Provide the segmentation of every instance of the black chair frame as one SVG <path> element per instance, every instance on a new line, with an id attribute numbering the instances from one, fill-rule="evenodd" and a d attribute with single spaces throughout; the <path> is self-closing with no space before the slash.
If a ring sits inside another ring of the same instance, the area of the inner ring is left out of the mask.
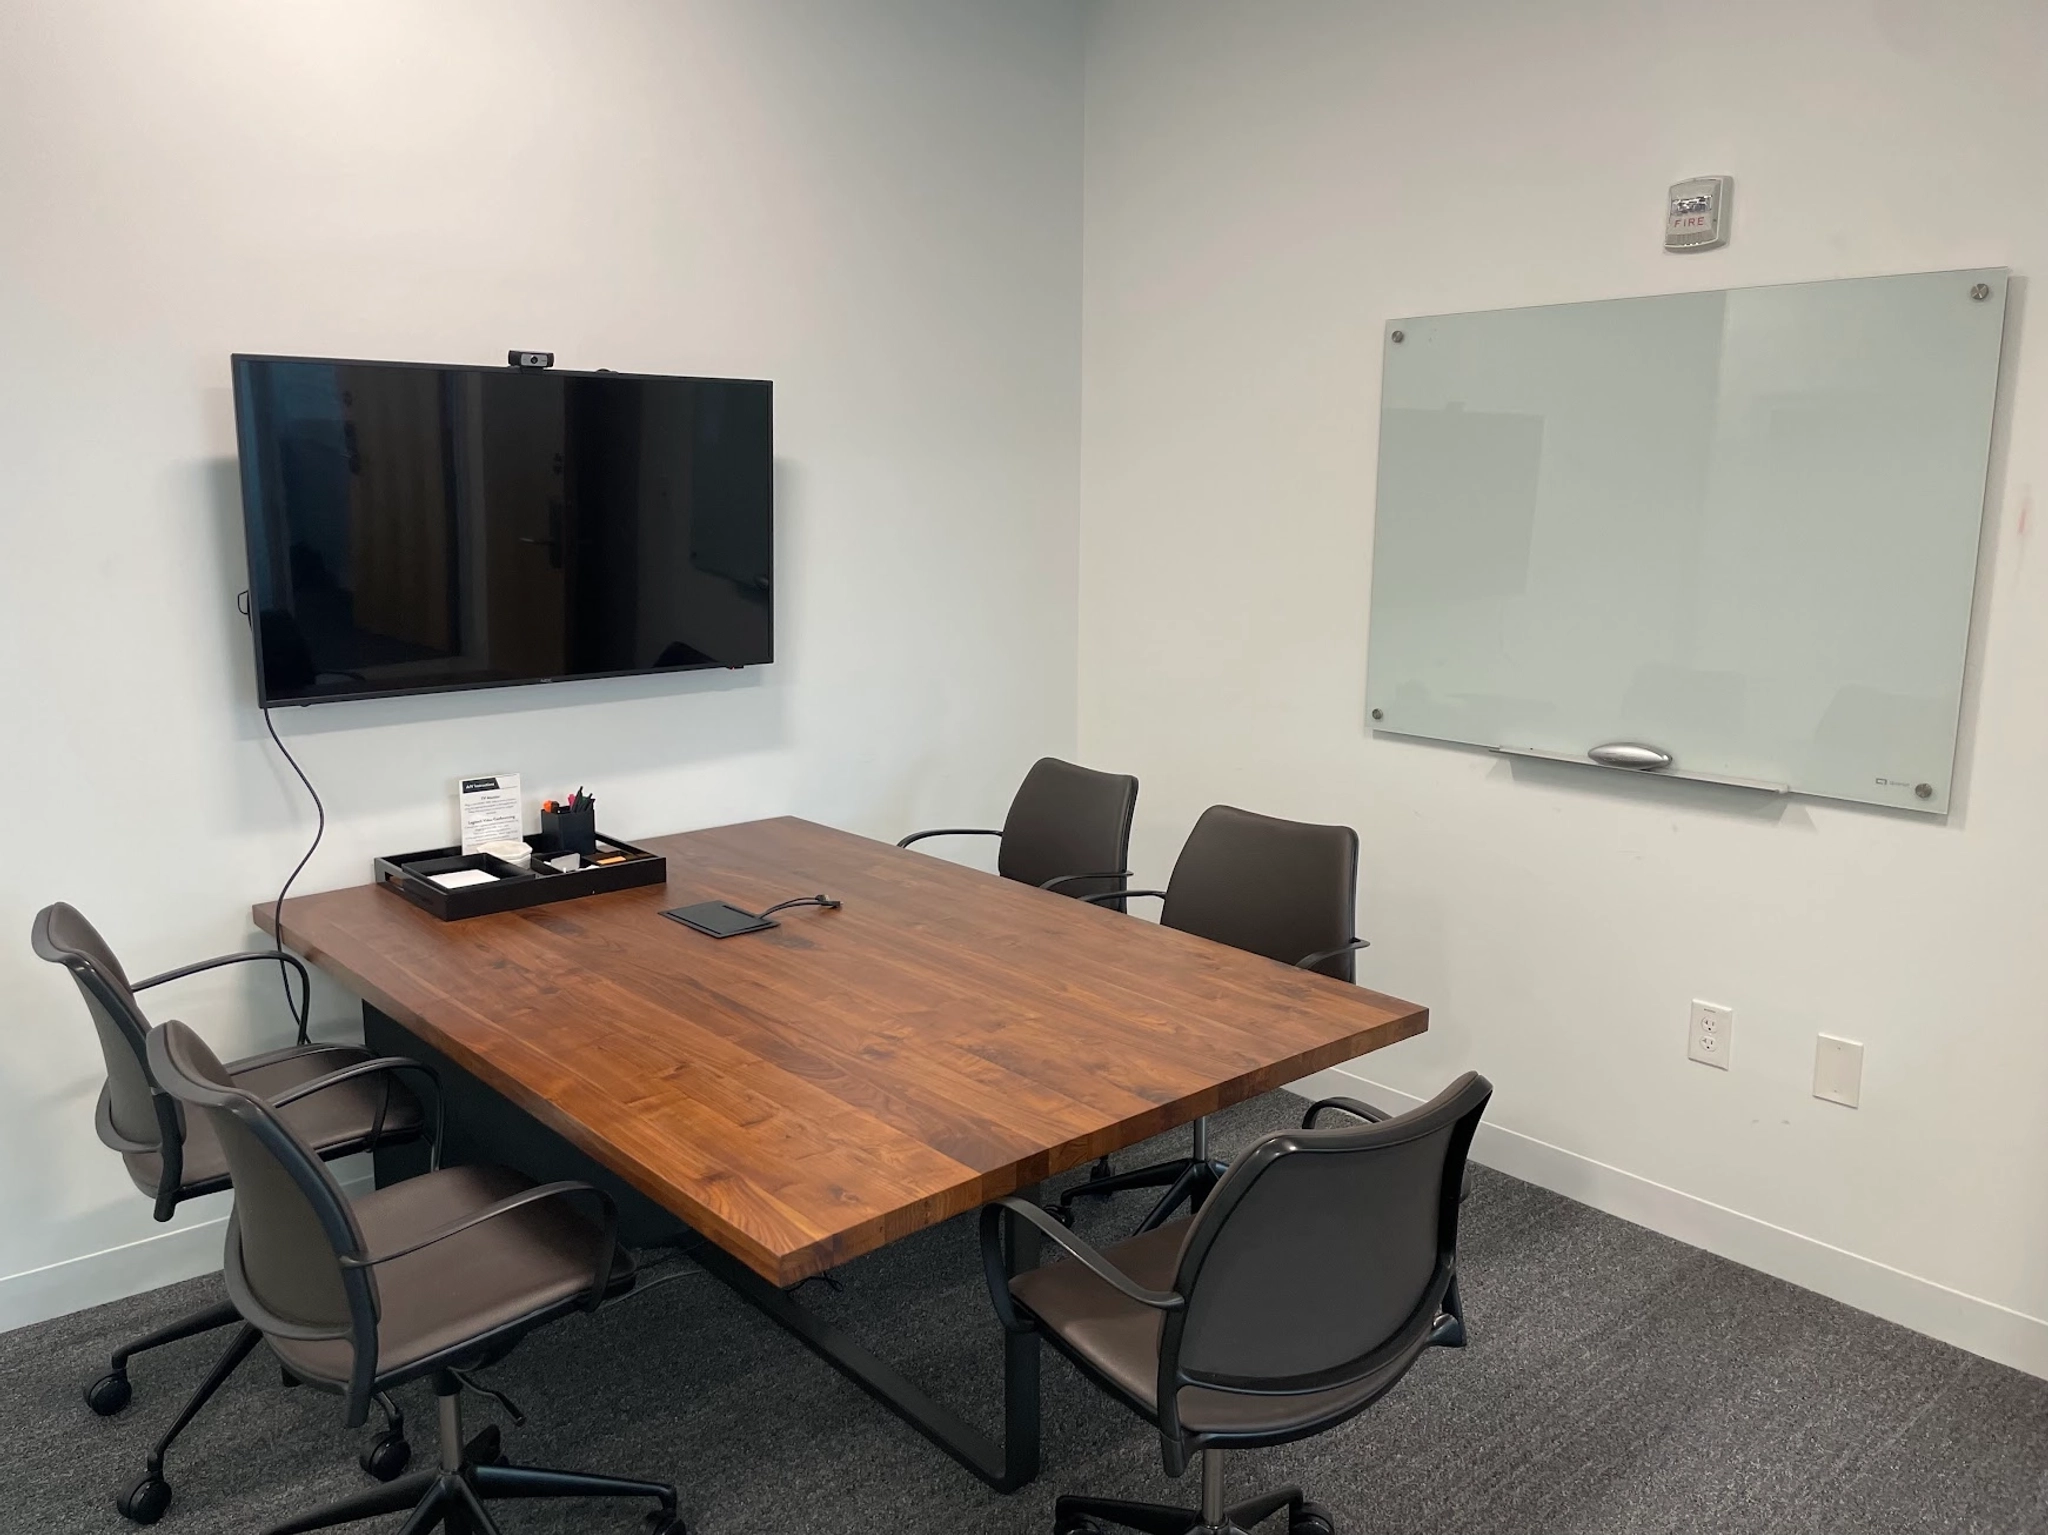
<path id="1" fill-rule="evenodd" d="M 254 1293 L 240 1259 L 240 1210 L 230 1216 L 224 1279 L 244 1326 L 222 1363 L 226 1370 L 264 1334 L 305 1340 L 347 1338 L 352 1350 L 349 1380 L 338 1388 L 316 1380 L 302 1383 L 344 1397 L 346 1424 L 360 1427 L 373 1403 L 393 1416 L 388 1391 L 411 1380 L 430 1377 L 437 1400 L 440 1462 L 435 1470 L 400 1477 L 370 1492 L 345 1498 L 272 1527 L 267 1535 L 292 1535 L 409 1509 L 406 1532 L 422 1532 L 443 1524 L 466 1535 L 496 1535 L 497 1527 L 483 1505 L 490 1500 L 580 1497 L 652 1497 L 658 1505 L 647 1526 L 652 1535 L 685 1535 L 673 1486 L 657 1482 L 505 1464 L 493 1429 L 469 1440 L 463 1433 L 459 1398 L 469 1371 L 492 1364 L 529 1331 L 554 1315 L 521 1317 L 473 1335 L 391 1371 L 379 1369 L 379 1299 L 373 1273 L 379 1266 L 428 1248 L 529 1205 L 558 1198 L 586 1198 L 596 1207 L 602 1255 L 575 1307 L 590 1312 L 633 1281 L 633 1260 L 617 1246 L 618 1208 L 609 1193 L 583 1181 L 565 1180 L 534 1186 L 443 1224 L 400 1247 L 373 1253 L 363 1249 L 345 1199 L 318 1159 L 275 1116 L 274 1108 L 360 1071 L 354 1067 L 267 1102 L 247 1093 L 179 1077 L 162 1026 L 151 1031 L 148 1047 L 153 1076 L 179 1082 L 187 1098 L 229 1112 L 286 1171 L 335 1253 L 348 1321 L 337 1327 L 314 1327 L 275 1313 Z M 432 1164 L 438 1168 L 441 1126 L 437 1117 Z"/>
<path id="2" fill-rule="evenodd" d="M 914 833 L 899 840 L 895 846 L 906 849 L 921 841 L 932 838 L 958 836 L 985 836 L 1001 838 L 1004 833 L 998 828 L 935 828 Z M 1132 877 L 1132 870 L 1121 869 L 1059 875 L 1038 883 L 1035 888 L 1057 892 L 1062 886 L 1083 881 L 1109 879 L 1126 880 Z M 1125 894 L 1142 894 L 1147 892 L 1126 892 L 1117 890 L 1077 898 L 1092 901 L 1115 901 Z"/>
<path id="3" fill-rule="evenodd" d="M 1178 1478 L 1198 1458 L 1203 1466 L 1203 1508 L 1196 1510 L 1108 1499 L 1061 1496 L 1056 1502 L 1055 1535 L 1091 1530 L 1099 1519 L 1162 1535 L 1247 1530 L 1284 1507 L 1290 1510 L 1290 1528 L 1331 1530 L 1330 1519 L 1291 1485 L 1232 1506 L 1222 1503 L 1222 1451 L 1284 1444 L 1336 1426 L 1370 1407 L 1405 1374 L 1405 1365 L 1372 1391 L 1306 1429 L 1296 1426 L 1277 1432 L 1193 1432 L 1180 1422 L 1180 1391 L 1187 1387 L 1264 1397 L 1303 1396 L 1361 1383 L 1427 1347 L 1465 1348 L 1467 1333 L 1457 1267 L 1457 1233 L 1469 1147 L 1492 1090 L 1485 1079 L 1469 1072 L 1431 1102 L 1397 1119 L 1356 1100 L 1330 1097 L 1309 1108 L 1301 1132 L 1274 1131 L 1250 1148 L 1188 1224 L 1173 1290 L 1155 1291 L 1138 1284 L 1107 1256 L 1038 1206 L 1012 1196 L 983 1207 L 979 1228 L 984 1274 L 998 1318 L 1008 1332 L 1037 1332 L 1093 1379 L 1096 1369 L 1054 1329 L 1044 1327 L 1012 1296 L 1002 1234 L 1004 1212 L 1025 1220 L 1119 1294 L 1161 1315 L 1153 1409 L 1111 1385 L 1111 1393 L 1160 1431 L 1164 1471 Z M 1284 1157 L 1368 1150 L 1441 1133 L 1448 1123 L 1449 1138 L 1437 1208 L 1437 1252 L 1433 1270 L 1410 1314 L 1389 1335 L 1359 1357 L 1313 1373 L 1290 1377 L 1223 1376 L 1187 1369 L 1180 1360 L 1188 1310 L 1210 1248 L 1263 1172 Z M 1363 1120 L 1360 1125 L 1318 1130 L 1314 1121 L 1334 1107 Z"/>
<path id="4" fill-rule="evenodd" d="M 1079 840 L 1113 856 L 1118 865 L 1125 861 L 1138 790 L 1136 778 L 1103 772 L 1049 757 L 1034 763 L 1013 800 L 1005 828 L 947 827 L 918 831 L 899 840 L 900 849 L 938 837 L 996 837 L 1002 845 L 998 869 L 1004 876 L 1055 893 L 1116 903 L 1132 872 L 1122 867 L 1093 870 L 1059 868 L 1072 851 L 1059 831 L 1073 832 L 1076 819 L 1088 828 Z M 1070 888 L 1112 882 L 1100 891 Z"/>
<path id="5" fill-rule="evenodd" d="M 931 838 L 953 836 L 988 836 L 1000 838 L 1003 834 L 999 828 L 935 828 L 912 834 L 899 840 L 895 846 L 907 849 L 916 843 Z M 1059 875 L 1038 883 L 1035 888 L 1054 891 L 1067 884 L 1096 879 L 1129 879 L 1133 872 L 1127 869 Z M 1113 900 L 1126 892 L 1114 891 L 1079 898 L 1090 900 Z"/>
<path id="6" fill-rule="evenodd" d="M 171 1446 L 208 1402 L 233 1375 L 261 1340 L 259 1330 L 249 1324 L 230 1284 L 229 1299 L 127 1345 L 114 1355 L 114 1374 L 88 1390 L 88 1401 L 104 1381 L 118 1376 L 125 1387 L 127 1358 L 136 1351 L 239 1323 L 235 1337 L 148 1452 L 143 1475 L 116 1497 L 116 1510 L 133 1522 L 147 1524 L 160 1520 L 172 1497 L 164 1466 Z M 278 1109 L 341 1083 L 377 1074 L 414 1072 L 433 1088 L 429 1168 L 439 1167 L 445 1126 L 445 1103 L 439 1073 L 432 1067 L 406 1057 L 375 1057 L 358 1061 L 277 1095 L 269 1102 Z M 383 1416 L 383 1429 L 359 1455 L 359 1465 L 380 1481 L 390 1481 L 401 1473 L 411 1457 L 402 1411 L 388 1395 L 379 1391 L 374 1398 Z M 288 1387 L 302 1384 L 286 1372 L 283 1381 Z"/>
<path id="7" fill-rule="evenodd" d="M 121 1134 L 114 1122 L 112 1081 L 103 1086 L 95 1107 L 95 1130 L 102 1143 L 119 1154 L 156 1154 L 160 1169 L 153 1198 L 153 1219 L 168 1222 L 183 1202 L 229 1189 L 226 1174 L 187 1182 L 184 1175 L 185 1118 L 182 1106 L 160 1086 L 150 1070 L 147 1052 L 148 1023 L 91 959 L 59 942 L 52 932 L 55 908 L 46 908 L 32 926 L 31 946 L 39 958 L 62 965 L 99 1007 L 130 1051 L 147 1086 L 159 1141 L 150 1145 Z M 309 1040 L 311 975 L 301 958 L 281 949 L 240 951 L 214 956 L 125 983 L 130 995 L 235 964 L 276 963 L 287 982 L 287 997 L 295 1027 L 295 1044 L 234 1062 L 242 1072 L 310 1051 L 360 1056 L 354 1047 Z M 116 1498 L 118 1511 L 135 1522 L 154 1523 L 168 1504 L 170 1492 L 163 1473 L 168 1450 L 254 1347 L 245 1327 L 147 1452 L 145 1473 Z M 135 1355 L 244 1321 L 231 1298 L 203 1308 L 121 1345 L 111 1353 L 108 1370 L 84 1388 L 85 1401 L 95 1414 L 108 1417 L 128 1407 L 134 1393 L 128 1367 Z M 272 1101 L 281 1104 L 297 1101 L 335 1084 L 381 1073 L 415 1072 L 431 1086 L 433 1156 L 437 1163 L 445 1109 L 439 1076 L 430 1068 L 402 1057 L 369 1057 L 304 1083 Z M 388 1094 L 366 1136 L 324 1148 L 325 1157 L 338 1158 L 417 1140 L 420 1131 L 387 1128 L 383 1120 Z M 378 1443 L 403 1447 L 403 1417 L 387 1403 L 386 1428 Z M 362 1454 L 363 1466 L 391 1465 L 400 1452 L 372 1447 Z M 295 994 L 288 981 L 294 973 L 299 983 Z"/>

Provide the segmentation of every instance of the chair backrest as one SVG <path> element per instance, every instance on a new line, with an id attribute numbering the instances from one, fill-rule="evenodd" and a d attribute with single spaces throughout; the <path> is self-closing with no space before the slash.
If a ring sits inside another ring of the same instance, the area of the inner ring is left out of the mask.
<path id="1" fill-rule="evenodd" d="M 154 1079 L 189 1112 L 205 1115 L 223 1150 L 234 1192 L 223 1271 L 231 1298 L 249 1323 L 280 1336 L 351 1338 L 361 1398 L 366 1403 L 375 1371 L 378 1297 L 371 1269 L 344 1266 L 341 1257 L 366 1257 L 363 1237 L 347 1200 L 322 1160 L 265 1100 L 237 1085 L 201 1037 L 182 1022 L 168 1021 L 149 1032 L 146 1050 Z M 351 1386 L 351 1421 L 356 1421 L 356 1390 Z"/>
<path id="2" fill-rule="evenodd" d="M 81 994 L 97 1035 L 107 1075 L 107 1117 L 116 1136 L 135 1147 L 157 1149 L 179 1138 L 175 1111 L 151 1082 L 145 1060 L 145 1042 L 151 1024 L 139 1007 L 122 966 L 95 927 L 71 905 L 59 901 L 38 912 L 32 924 L 31 944 L 39 958 L 65 966 Z"/>
<path id="3" fill-rule="evenodd" d="M 1170 876 L 1160 918 L 1162 924 L 1289 964 L 1343 945 L 1354 937 L 1359 842 L 1351 827 L 1289 821 L 1217 804 L 1204 812 L 1190 833 Z M 1343 953 L 1312 968 L 1346 982 L 1354 978 L 1353 954 Z"/>
<path id="4" fill-rule="evenodd" d="M 1388 1121 L 1271 1133 L 1239 1158 L 1190 1223 L 1174 1288 L 1187 1299 L 1185 1309 L 1167 1316 L 1161 1339 L 1159 1401 L 1169 1409 L 1182 1385 L 1273 1395 L 1319 1391 L 1363 1382 L 1403 1355 L 1412 1357 L 1434 1331 L 1455 1267 L 1459 1198 L 1468 1149 L 1492 1090 L 1485 1078 L 1466 1072 L 1429 1103 Z"/>
<path id="5" fill-rule="evenodd" d="M 1034 763 L 1014 798 L 1002 828 L 997 871 L 1006 878 L 1034 885 L 1063 876 L 1103 873 L 1125 869 L 1138 784 L 1134 776 L 1101 772 L 1049 757 Z M 1124 882 L 1114 879 L 1073 880 L 1057 886 L 1055 893 L 1077 897 L 1117 890 Z"/>

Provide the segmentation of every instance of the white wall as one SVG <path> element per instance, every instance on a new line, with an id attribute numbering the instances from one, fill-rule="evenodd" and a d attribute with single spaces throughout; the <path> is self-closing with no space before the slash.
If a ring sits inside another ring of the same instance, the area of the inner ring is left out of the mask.
<path id="1" fill-rule="evenodd" d="M 310 819 L 252 709 L 225 358 L 232 349 L 489 361 L 508 345 L 554 347 L 566 365 L 769 375 L 778 381 L 781 657 L 769 670 L 285 711 L 279 721 L 328 796 L 332 824 L 303 888 L 357 882 L 371 853 L 443 838 L 456 774 L 511 767 L 533 788 L 592 783 L 617 831 L 641 834 L 793 809 L 875 834 L 991 813 L 1030 757 L 1072 744 L 1078 623 L 1082 754 L 1143 776 L 1138 867 L 1160 876 L 1200 807 L 1220 799 L 1361 828 L 1369 981 L 1434 1007 L 1432 1035 L 1358 1066 L 1379 1087 L 1421 1093 L 1469 1063 L 1500 1085 L 1485 1155 L 1524 1174 L 1993 1354 L 2048 1373 L 2048 1047 L 2031 999 L 2046 992 L 2048 557 L 2031 555 L 2027 513 L 2047 457 L 2041 323 L 2018 283 L 1955 812 L 1945 823 L 1549 769 L 1366 735 L 1361 715 L 1380 324 L 1388 315 L 1997 262 L 2031 275 L 2048 255 L 2048 208 L 2033 191 L 2048 130 L 2048 22 L 2034 3 L 1568 4 L 1100 3 L 1089 19 L 1084 202 L 1080 15 L 1070 4 L 951 0 L 674 3 L 26 0 L 0 10 L 0 780 L 10 813 L 1 873 L 0 1327 L 211 1266 L 219 1238 L 202 1206 L 165 1239 L 88 1126 L 100 1069 L 65 979 L 27 954 L 28 918 L 48 898 L 77 901 L 142 970 L 253 941 L 245 915 L 299 855 Z M 1737 177 L 1733 245 L 1682 259 L 1657 248 L 1662 188 L 1706 170 Z M 271 980 L 189 985 L 177 1008 L 231 1050 L 281 1037 Z M 1867 1041 L 1865 1107 L 1851 1113 L 1808 1097 L 1813 1033 L 1825 1028 Z M 1734 1072 L 1684 1062 L 1684 1006 L 1697 995 L 1738 1007 Z M 350 1027 L 348 999 L 322 993 L 326 1031 Z"/>
<path id="2" fill-rule="evenodd" d="M 1142 776 L 1135 868 L 1152 882 L 1203 805 L 1217 800 L 1360 828 L 1367 982 L 1433 1007 L 1430 1035 L 1356 1064 L 1359 1075 L 1418 1094 L 1472 1065 L 1498 1084 L 1486 1157 L 1543 1182 L 2041 1373 L 2048 1364 L 2048 785 L 2048 550 L 2036 555 L 2048 458 L 2048 321 L 2024 282 L 2016 286 L 1954 815 L 1943 821 L 1609 776 L 1367 735 L 1362 716 L 1381 326 L 1389 316 L 1998 263 L 2029 277 L 2048 266 L 2048 201 L 2037 195 L 2048 126 L 2048 12 L 2037 0 L 1841 0 L 1703 5 L 1687 0 L 1452 0 L 1440 6 L 1108 0 L 1090 19 L 1085 166 L 1081 747 L 1087 761 Z M 1716 253 L 1668 256 L 1659 248 L 1663 189 L 1701 172 L 1734 175 L 1733 244 Z M 1809 1096 L 1816 1031 L 1867 1042 L 1863 1108 L 1847 1111 Z M 1737 1008 L 1732 1072 L 1685 1061 L 1685 1010 L 1695 996 Z"/>
<path id="3" fill-rule="evenodd" d="M 303 851 L 312 816 L 264 738 L 236 593 L 244 584 L 226 359 L 236 350 L 491 363 L 511 346 L 554 348 L 563 365 L 772 377 L 778 386 L 778 662 L 762 670 L 281 711 L 278 722 L 328 799 L 329 833 L 301 888 L 361 882 L 372 854 L 447 840 L 456 775 L 517 769 L 530 794 L 588 783 L 615 833 L 648 834 L 791 810 L 878 835 L 994 813 L 1033 756 L 1071 748 L 1074 716 L 1081 34 L 1077 7 L 992 0 L 437 1 L 29 0 L 0 8 L 0 713 L 0 1327 L 218 1264 L 217 1229 L 125 1248 L 160 1231 L 89 1123 L 101 1069 L 74 992 L 25 942 L 35 908 L 65 897 L 92 915 L 137 973 L 255 941 L 247 916 Z M 274 974 L 184 987 L 176 1009 L 230 1051 L 281 1039 Z M 327 992 L 318 1009 L 332 1034 L 351 1028 L 351 1004 Z"/>

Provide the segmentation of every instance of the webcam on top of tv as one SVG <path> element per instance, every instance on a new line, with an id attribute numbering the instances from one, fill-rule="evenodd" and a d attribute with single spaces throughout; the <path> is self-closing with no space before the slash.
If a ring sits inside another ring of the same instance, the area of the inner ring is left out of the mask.
<path id="1" fill-rule="evenodd" d="M 532 371 L 549 369 L 554 365 L 555 356 L 552 352 L 512 350 L 508 352 L 508 365 L 518 369 Z"/>

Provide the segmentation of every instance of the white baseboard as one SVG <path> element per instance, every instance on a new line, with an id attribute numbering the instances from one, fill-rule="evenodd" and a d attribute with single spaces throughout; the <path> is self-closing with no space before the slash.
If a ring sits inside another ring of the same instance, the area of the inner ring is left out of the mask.
<path id="1" fill-rule="evenodd" d="M 220 1270 L 228 1204 L 226 1198 L 216 1196 L 221 1212 L 211 1218 L 178 1225 L 131 1242 L 0 1278 L 0 1333 Z M 351 1194 L 371 1186 L 369 1174 L 341 1178 L 342 1188 Z"/>
<path id="2" fill-rule="evenodd" d="M 1981 1356 L 2048 1379 L 2048 1319 L 2031 1316 L 1693 1196 L 1487 1121 L 1475 1137 L 1472 1160 L 1706 1251 L 1769 1274 Z M 1308 1096 L 1351 1095 L 1391 1109 L 1406 1109 L 1421 1100 L 1339 1066 L 1302 1080 L 1294 1089 Z"/>

